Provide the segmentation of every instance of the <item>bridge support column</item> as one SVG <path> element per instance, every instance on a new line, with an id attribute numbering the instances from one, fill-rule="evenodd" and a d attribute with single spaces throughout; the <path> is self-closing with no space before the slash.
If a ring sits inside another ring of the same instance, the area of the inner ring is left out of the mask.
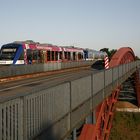
<path id="1" fill-rule="evenodd" d="M 90 115 L 86 117 L 85 123 L 88 124 L 96 124 L 96 120 L 97 116 L 96 117 L 97 113 L 96 115 L 96 110 L 92 110 L 94 111 L 90 113 L 92 114 L 88 114 Z"/>
<path id="2" fill-rule="evenodd" d="M 86 117 L 85 123 L 88 124 L 93 124 L 93 114 L 91 113 L 92 114 L 88 114 L 90 115 Z"/>
<path id="3" fill-rule="evenodd" d="M 72 140 L 77 140 L 76 128 L 75 127 L 72 133 Z"/>
<path id="4" fill-rule="evenodd" d="M 96 118 L 97 116 L 96 123 L 92 125 L 93 124 L 88 124 L 84 125 L 82 132 L 80 136 L 80 140 L 97 140 L 95 139 L 104 140 L 108 140 L 109 136 L 112 123 L 113 115 L 114 105 L 116 102 L 120 91 L 120 87 L 117 87 L 119 88 L 115 88 L 117 89 L 113 91 L 111 95 L 104 100 L 103 103 L 98 106 L 94 113 L 96 117 L 93 118 Z"/>
<path id="5" fill-rule="evenodd" d="M 96 110 L 93 110 L 93 114 L 92 112 L 93 118 L 93 124 L 96 124 Z"/>
<path id="6" fill-rule="evenodd" d="M 140 107 L 140 75 L 139 70 L 137 70 L 135 76 L 135 86 L 137 97 L 137 101 L 139 109 Z"/>

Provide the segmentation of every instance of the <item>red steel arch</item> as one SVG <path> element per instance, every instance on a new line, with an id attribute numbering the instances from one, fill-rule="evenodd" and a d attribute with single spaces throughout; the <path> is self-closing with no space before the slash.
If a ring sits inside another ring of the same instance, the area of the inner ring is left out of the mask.
<path id="1" fill-rule="evenodd" d="M 110 67 L 113 67 L 121 64 L 128 63 L 135 60 L 135 55 L 132 49 L 128 47 L 125 47 L 121 48 L 115 53 L 111 59 L 110 63 L 109 64 Z"/>
<path id="2" fill-rule="evenodd" d="M 106 98 L 100 105 L 96 107 L 96 124 L 85 124 L 81 133 L 79 140 L 108 140 L 111 128 L 113 116 L 114 106 L 117 101 L 118 96 L 120 91 L 120 87 L 121 86 L 117 87 L 116 88 L 109 97 Z M 132 61 L 135 61 L 135 55 L 132 49 L 128 47 L 122 47 L 124 48 L 120 48 L 113 56 L 109 64 L 110 67 L 114 67 L 118 65 L 128 63 Z"/>

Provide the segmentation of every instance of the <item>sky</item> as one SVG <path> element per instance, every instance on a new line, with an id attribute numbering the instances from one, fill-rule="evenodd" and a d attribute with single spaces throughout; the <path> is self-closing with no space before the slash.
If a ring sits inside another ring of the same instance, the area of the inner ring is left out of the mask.
<path id="1" fill-rule="evenodd" d="M 56 45 L 62 45 L 69 46 L 73 45 L 77 47 L 86 48 L 91 48 L 97 50 L 102 48 L 117 49 L 121 47 L 131 47 L 134 51 L 136 55 L 140 56 L 140 0 L 0 0 L 0 47 L 2 44 L 9 43 L 14 41 L 29 40 L 33 40 L 37 42 L 44 43 L 50 43 Z"/>

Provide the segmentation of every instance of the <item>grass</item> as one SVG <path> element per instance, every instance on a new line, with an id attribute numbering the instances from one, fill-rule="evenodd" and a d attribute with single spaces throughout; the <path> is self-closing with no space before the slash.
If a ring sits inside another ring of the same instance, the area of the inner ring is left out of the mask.
<path id="1" fill-rule="evenodd" d="M 113 124 L 111 131 L 110 137 L 109 140 L 140 140 L 140 113 L 136 113 L 124 112 L 116 112 L 114 117 Z"/>

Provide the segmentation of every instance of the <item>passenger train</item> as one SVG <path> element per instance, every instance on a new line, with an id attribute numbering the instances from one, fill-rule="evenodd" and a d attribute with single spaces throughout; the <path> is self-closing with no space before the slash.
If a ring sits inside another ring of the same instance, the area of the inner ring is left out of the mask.
<path id="1" fill-rule="evenodd" d="M 0 64 L 7 65 L 14 64 L 12 65 L 19 64 L 31 64 L 38 63 L 57 62 L 76 61 L 86 60 L 102 59 L 104 58 L 106 54 L 105 52 L 97 51 L 90 49 L 77 48 L 72 46 L 66 47 L 68 46 L 57 46 L 50 44 L 41 44 L 37 42 L 29 41 L 25 41 L 21 42 L 15 42 L 3 45 L 1 48 L 0 55 Z"/>

